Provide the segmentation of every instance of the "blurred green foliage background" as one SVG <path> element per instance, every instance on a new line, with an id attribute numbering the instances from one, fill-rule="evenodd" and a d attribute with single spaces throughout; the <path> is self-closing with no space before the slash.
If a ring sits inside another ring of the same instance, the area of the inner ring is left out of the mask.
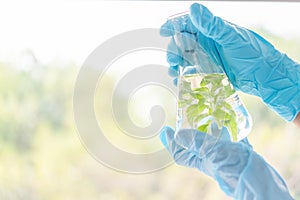
<path id="1" fill-rule="evenodd" d="M 79 64 L 59 62 L 55 60 L 45 65 L 33 64 L 27 69 L 23 69 L 18 66 L 5 61 L 0 61 L 0 100 L 1 104 L 0 115 L 0 199 L 13 200 L 25 199 L 34 200 L 103 199 L 107 200 L 114 199 L 158 199 L 229 199 L 221 191 L 213 180 L 194 169 L 190 169 L 175 165 L 154 173 L 141 175 L 124 174 L 105 167 L 92 158 L 82 145 L 76 131 L 72 109 L 72 97 L 75 80 L 80 68 Z M 254 126 L 249 138 L 255 150 L 277 169 L 285 179 L 292 193 L 296 198 L 300 198 L 300 146 L 298 142 L 300 138 L 300 130 L 290 123 L 286 123 L 264 105 L 259 99 L 246 95 L 241 96 L 253 118 Z M 257 31 L 269 40 L 279 49 L 285 52 L 294 59 L 300 61 L 300 38 L 283 39 L 258 28 Z M 104 97 L 101 106 L 111 105 Z M 103 112 L 99 109 L 95 112 Z M 113 123 L 108 126 L 115 126 Z"/>

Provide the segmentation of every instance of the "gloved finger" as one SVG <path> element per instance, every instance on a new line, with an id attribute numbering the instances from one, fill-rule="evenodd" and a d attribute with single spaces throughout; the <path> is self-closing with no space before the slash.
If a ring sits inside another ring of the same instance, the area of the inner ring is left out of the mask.
<path id="1" fill-rule="evenodd" d="M 186 13 L 182 13 L 180 14 L 174 15 L 174 17 L 171 16 L 168 20 L 168 22 L 163 26 L 166 27 L 170 27 L 172 26 L 173 34 L 179 33 L 183 33 L 183 32 L 192 34 L 196 34 L 198 31 L 198 30 L 193 24 L 187 11 Z M 172 29 L 170 28 L 169 28 L 167 29 Z M 171 23 L 172 25 L 170 25 Z M 179 16 L 181 17 L 178 17 Z"/>
<path id="2" fill-rule="evenodd" d="M 204 52 L 206 52 L 209 57 L 213 60 L 214 63 L 223 68 L 223 66 L 220 55 L 217 49 L 216 44 L 214 40 L 205 36 L 200 32 L 198 32 L 197 35 L 197 41 L 201 46 L 203 48 Z"/>
<path id="3" fill-rule="evenodd" d="M 176 78 L 174 80 L 173 78 L 173 83 L 176 87 L 178 84 L 178 79 Z"/>
<path id="4" fill-rule="evenodd" d="M 198 44 L 197 41 L 197 37 L 196 33 L 182 32 L 177 34 L 176 35 L 176 43 L 180 49 L 184 52 L 189 52 L 194 50 L 197 49 Z"/>
<path id="5" fill-rule="evenodd" d="M 164 37 L 169 37 L 174 35 L 174 28 L 171 22 L 169 20 L 163 24 L 160 29 L 160 35 Z"/>
<path id="6" fill-rule="evenodd" d="M 167 52 L 167 62 L 172 66 L 178 65 L 183 66 L 192 66 L 193 64 L 192 65 L 193 60 L 188 57 L 189 56 L 186 57 L 183 55 L 182 50 L 187 50 L 185 46 L 179 48 L 176 44 L 176 43 L 173 37 L 168 45 Z M 185 42 L 189 42 L 187 40 L 188 40 L 187 38 L 193 36 L 185 36 L 189 33 L 181 34 L 183 37 L 179 38 L 186 41 L 181 42 L 183 43 L 181 44 L 185 44 Z M 190 33 L 189 35 L 191 35 Z"/>
<path id="7" fill-rule="evenodd" d="M 177 77 L 179 74 L 179 66 L 177 65 L 173 66 L 170 66 L 168 72 L 168 74 L 172 77 Z"/>
<path id="8" fill-rule="evenodd" d="M 229 141 L 230 139 L 230 135 L 227 129 L 228 128 L 223 128 L 222 131 L 220 138 L 222 140 Z M 244 144 L 246 146 L 251 149 L 252 149 L 252 146 L 249 142 L 247 137 L 238 142 Z"/>
<path id="9" fill-rule="evenodd" d="M 230 23 L 226 22 L 219 17 L 215 16 L 204 6 L 200 4 L 196 3 L 195 3 L 191 5 L 190 10 L 190 15 L 192 22 L 199 31 L 207 37 L 211 38 L 217 42 L 221 45 L 228 43 L 230 43 L 232 38 L 238 39 L 240 40 L 244 40 L 244 38 L 240 37 L 235 37 L 237 33 L 234 28 Z"/>
<path id="10" fill-rule="evenodd" d="M 171 66 L 180 65 L 183 63 L 183 60 L 181 51 L 176 44 L 174 40 L 174 38 L 172 38 L 168 46 L 167 51 L 167 61 Z"/>
<path id="11" fill-rule="evenodd" d="M 242 143 L 252 150 L 253 148 L 251 144 L 249 142 L 247 137 L 243 139 L 239 142 Z"/>
<path id="12" fill-rule="evenodd" d="M 187 149 L 176 143 L 174 136 L 174 130 L 167 126 L 163 128 L 160 133 L 160 137 L 161 141 L 165 147 L 169 152 L 177 164 L 189 167 L 194 167 L 194 168 L 198 167 L 197 162 L 199 165 L 200 160 L 196 159 L 192 159 L 196 156 L 193 152 L 187 150 Z"/>
<path id="13" fill-rule="evenodd" d="M 195 129 L 183 129 L 178 132 L 177 132 L 175 140 L 177 144 L 183 146 L 189 150 L 190 151 L 194 151 L 196 155 L 197 153 L 195 152 L 204 151 L 208 151 L 212 150 L 208 148 L 212 148 L 218 143 L 231 143 L 235 144 L 240 143 L 247 147 L 248 148 L 252 149 L 252 145 L 249 142 L 247 138 L 242 139 L 240 142 L 232 142 L 230 141 L 230 137 L 228 131 L 224 127 L 221 132 L 219 136 L 220 137 L 214 137 L 208 134 L 199 131 Z"/>
<path id="14" fill-rule="evenodd" d="M 170 152 L 171 143 L 173 142 L 174 138 L 174 130 L 171 128 L 167 126 L 165 126 L 160 132 L 160 139 L 165 148 Z"/>
<path id="15" fill-rule="evenodd" d="M 206 153 L 208 153 L 214 146 L 218 141 L 219 138 L 216 138 L 209 135 L 205 133 L 199 131 L 195 129 L 183 129 L 178 132 L 177 132 L 175 140 L 176 140 L 176 143 L 188 149 L 188 151 L 192 152 L 200 158 L 200 157 L 204 157 Z"/>
<path id="16" fill-rule="evenodd" d="M 179 66 L 177 65 L 175 66 L 170 66 L 168 72 L 168 73 L 171 77 L 175 77 L 173 80 L 173 85 L 176 86 L 177 86 L 178 79 L 177 78 L 179 75 Z"/>
<path id="17" fill-rule="evenodd" d="M 184 70 L 183 75 L 188 75 L 200 73 L 201 72 L 197 71 L 197 69 L 193 67 L 194 68 L 188 68 Z"/>

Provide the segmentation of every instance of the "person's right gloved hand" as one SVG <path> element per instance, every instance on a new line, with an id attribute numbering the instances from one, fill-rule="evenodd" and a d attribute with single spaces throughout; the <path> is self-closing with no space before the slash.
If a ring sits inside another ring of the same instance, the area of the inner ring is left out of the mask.
<path id="1" fill-rule="evenodd" d="M 294 120 L 300 110 L 300 65 L 292 60 L 286 55 L 278 51 L 266 40 L 254 32 L 245 28 L 233 24 L 213 15 L 207 8 L 200 4 L 194 3 L 190 8 L 190 20 L 182 23 L 181 30 L 175 30 L 169 20 L 161 27 L 161 35 L 165 37 L 172 37 L 177 31 L 196 34 L 197 41 L 217 64 L 221 66 L 235 88 L 244 92 L 250 94 L 260 97 L 266 104 L 286 120 L 290 121 Z M 173 53 L 176 46 L 173 39 L 168 48 L 167 60 L 171 66 L 171 74 L 177 76 L 178 65 L 182 65 L 183 59 L 181 56 Z"/>
<path id="2" fill-rule="evenodd" d="M 248 142 L 246 138 L 240 142 L 231 142 L 227 140 L 218 140 L 213 147 L 204 145 L 202 144 L 208 140 L 214 140 L 213 137 L 196 130 L 188 129 L 180 130 L 174 139 L 174 132 L 170 127 L 165 127 L 161 132 L 160 137 L 163 144 L 169 152 L 177 164 L 197 169 L 216 180 L 223 191 L 228 195 L 239 200 L 288 200 L 293 199 L 290 195 L 287 187 L 284 181 L 281 177 L 263 158 L 253 151 L 252 147 Z M 207 152 L 206 156 L 200 156 L 200 150 Z"/>

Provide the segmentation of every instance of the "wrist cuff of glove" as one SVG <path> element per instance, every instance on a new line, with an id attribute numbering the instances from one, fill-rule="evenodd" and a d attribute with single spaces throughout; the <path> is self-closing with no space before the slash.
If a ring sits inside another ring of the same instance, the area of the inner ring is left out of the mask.
<path id="1" fill-rule="evenodd" d="M 286 200 L 293 199 L 290 195 L 287 187 L 284 181 L 278 173 L 269 165 L 266 162 L 263 158 L 254 152 L 250 156 L 247 166 L 241 175 L 234 195 L 235 199 L 255 199 L 260 200 L 267 199 L 271 199 L 275 200 L 284 199 Z"/>
<path id="2" fill-rule="evenodd" d="M 267 78 L 260 85 L 261 92 L 261 96 L 264 102 L 275 111 L 283 118 L 287 121 L 291 122 L 295 119 L 300 110 L 300 65 L 291 60 L 289 57 L 284 54 L 281 54 L 281 62 L 277 66 L 272 68 L 271 72 Z"/>

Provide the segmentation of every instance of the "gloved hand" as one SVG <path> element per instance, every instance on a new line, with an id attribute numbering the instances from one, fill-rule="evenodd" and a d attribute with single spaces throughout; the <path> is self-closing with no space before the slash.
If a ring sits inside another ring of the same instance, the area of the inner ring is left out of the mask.
<path id="1" fill-rule="evenodd" d="M 169 21 L 164 24 L 161 29 L 161 35 L 167 37 L 173 36 L 175 31 L 196 34 L 196 40 L 204 49 L 209 55 L 215 63 L 221 66 L 235 88 L 244 92 L 250 94 L 260 97 L 267 105 L 275 111 L 287 121 L 293 121 L 300 109 L 300 65 L 292 60 L 286 55 L 275 49 L 270 43 L 254 32 L 233 24 L 213 15 L 207 8 L 200 4 L 194 3 L 190 8 L 190 19 L 181 26 L 181 30 L 175 30 Z M 167 57 L 170 66 L 170 74 L 174 76 L 178 76 L 178 65 L 184 66 L 183 58 L 180 55 L 179 49 L 176 54 L 176 45 L 173 39 L 169 46 Z"/>
<path id="2" fill-rule="evenodd" d="M 200 153 L 199 151 L 202 147 L 205 136 L 210 137 L 209 139 L 213 140 L 213 137 L 200 132 L 196 130 L 186 129 L 179 131 L 176 136 L 176 140 L 174 137 L 174 132 L 170 127 L 165 127 L 161 132 L 161 141 L 169 152 L 177 164 L 197 169 L 215 179 L 223 191 L 228 195 L 236 199 L 243 200 L 284 200 L 294 199 L 290 195 L 287 187 L 284 181 L 281 177 L 263 158 L 253 151 L 251 146 L 246 139 L 238 143 L 234 143 L 227 140 L 219 140 L 212 149 L 201 149 L 208 152 L 205 157 L 199 157 Z M 188 147 L 184 149 L 182 146 Z"/>

